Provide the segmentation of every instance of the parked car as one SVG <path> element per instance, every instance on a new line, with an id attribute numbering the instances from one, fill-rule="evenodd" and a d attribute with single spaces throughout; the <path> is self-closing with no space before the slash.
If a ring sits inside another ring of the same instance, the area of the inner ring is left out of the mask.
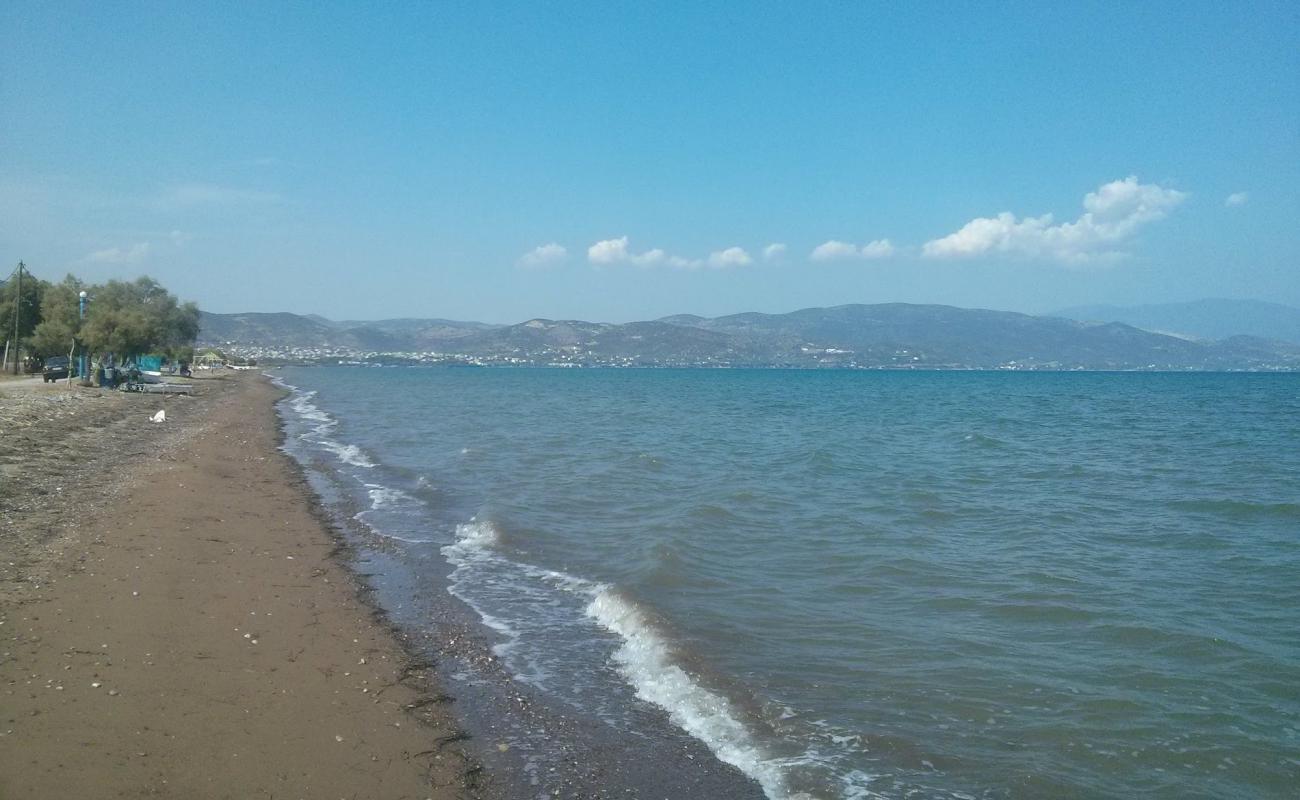
<path id="1" fill-rule="evenodd" d="M 56 356 L 47 359 L 42 370 L 43 379 L 46 383 L 69 377 L 70 371 L 70 363 L 67 357 Z"/>

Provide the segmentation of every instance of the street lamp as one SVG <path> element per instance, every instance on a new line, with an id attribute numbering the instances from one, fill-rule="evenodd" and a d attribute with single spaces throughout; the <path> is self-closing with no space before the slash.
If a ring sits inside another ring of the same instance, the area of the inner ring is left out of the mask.
<path id="1" fill-rule="evenodd" d="M 79 358 L 78 373 L 82 383 L 85 384 L 88 380 L 88 371 L 87 356 L 83 344 Z M 79 294 L 79 318 L 84 322 L 88 297 L 87 291 L 82 290 Z"/>

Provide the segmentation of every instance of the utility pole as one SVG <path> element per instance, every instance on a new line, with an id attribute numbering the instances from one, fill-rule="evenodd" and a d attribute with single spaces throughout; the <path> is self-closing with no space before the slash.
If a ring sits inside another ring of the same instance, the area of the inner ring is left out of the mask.
<path id="1" fill-rule="evenodd" d="M 87 355 L 83 344 L 80 349 L 81 350 L 78 363 L 78 375 L 83 386 L 90 386 L 88 371 Z M 88 295 L 86 291 L 82 290 L 79 294 L 79 319 L 84 323 Z M 69 384 L 71 381 L 71 371 L 69 371 Z"/>
<path id="2" fill-rule="evenodd" d="M 17 274 L 14 313 L 14 374 L 19 375 L 20 350 L 18 339 L 21 302 L 22 280 L 23 271 L 25 266 L 21 259 L 17 268 Z"/>

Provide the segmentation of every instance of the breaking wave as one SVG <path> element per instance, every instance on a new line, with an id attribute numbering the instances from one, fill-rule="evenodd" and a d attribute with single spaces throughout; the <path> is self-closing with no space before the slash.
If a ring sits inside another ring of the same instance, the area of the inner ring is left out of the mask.
<path id="1" fill-rule="evenodd" d="M 368 458 L 364 451 L 356 445 L 341 443 L 333 439 L 325 438 L 318 441 L 321 446 L 332 453 L 342 462 L 353 466 L 370 469 L 375 467 L 375 463 Z"/>
<path id="2" fill-rule="evenodd" d="M 311 441 L 333 454 L 342 463 L 357 467 L 370 469 L 376 465 L 361 448 L 355 445 L 341 442 L 328 436 L 328 432 L 337 427 L 339 421 L 314 403 L 317 394 L 316 390 L 304 391 L 272 374 L 265 373 L 274 384 L 290 392 L 290 396 L 285 402 L 295 416 L 308 429 L 298 435 L 299 439 Z"/>
<path id="3" fill-rule="evenodd" d="M 623 642 L 612 656 L 621 673 L 634 688 L 638 697 L 665 710 L 675 724 L 707 745 L 720 760 L 735 767 L 758 782 L 768 796 L 774 798 L 808 797 L 790 794 L 782 764 L 765 756 L 762 748 L 729 700 L 706 687 L 673 661 L 669 641 L 655 626 L 640 607 L 608 585 L 597 585 L 585 612 L 602 627 L 618 635 Z"/>
<path id="4" fill-rule="evenodd" d="M 731 700 L 707 687 L 674 660 L 671 639 L 638 604 L 608 584 L 594 582 L 559 571 L 545 569 L 515 562 L 500 551 L 503 541 L 502 533 L 491 521 L 475 518 L 456 527 L 456 542 L 441 549 L 454 568 L 448 590 L 475 610 L 485 624 L 507 640 L 493 648 L 526 681 L 542 685 L 547 674 L 535 664 L 511 657 L 518 648 L 524 633 L 511 621 L 486 609 L 497 591 L 529 591 L 518 583 L 491 589 L 487 575 L 498 576 L 505 570 L 582 599 L 579 607 L 587 622 L 617 636 L 618 643 L 610 658 L 624 682 L 631 686 L 638 698 L 665 710 L 674 724 L 709 747 L 716 756 L 758 782 L 768 797 L 778 800 L 812 800 L 810 795 L 789 790 L 786 769 L 807 762 L 807 757 L 772 758 Z"/>

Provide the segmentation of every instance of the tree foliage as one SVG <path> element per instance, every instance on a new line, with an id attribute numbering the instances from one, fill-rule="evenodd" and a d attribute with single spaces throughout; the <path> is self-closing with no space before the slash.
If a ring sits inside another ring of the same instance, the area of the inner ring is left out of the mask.
<path id="1" fill-rule="evenodd" d="M 68 354 L 78 341 L 94 355 L 113 354 L 121 359 L 147 354 L 160 354 L 178 362 L 192 358 L 192 346 L 199 330 L 199 309 L 194 303 L 183 303 L 152 278 L 142 277 L 132 281 L 110 281 L 101 285 L 87 285 L 71 274 L 58 283 L 49 283 L 26 275 L 23 282 L 19 338 L 31 354 L 41 357 Z M 14 280 L 0 287 L 0 323 L 7 319 L 12 336 Z M 84 289 L 89 296 L 85 320 L 80 316 L 79 295 Z"/>
<path id="2" fill-rule="evenodd" d="M 42 298 L 42 320 L 33 330 L 29 345 L 34 354 L 42 358 L 54 355 L 68 355 L 74 348 L 81 324 L 79 313 L 79 293 L 84 288 L 82 282 L 70 273 L 59 283 L 46 284 Z"/>
<path id="3" fill-rule="evenodd" d="M 93 288 L 89 310 L 81 332 L 82 339 L 92 352 L 100 354 L 113 353 L 120 357 L 131 357 L 153 352 L 175 357 L 191 346 L 199 331 L 199 311 L 194 303 L 182 303 L 156 281 L 146 276 L 131 282 L 115 281 Z"/>
<path id="4" fill-rule="evenodd" d="M 24 270 L 20 297 L 17 305 L 18 321 L 18 338 L 20 342 L 29 338 L 41 319 L 44 283 Z M 0 348 L 4 341 L 13 338 L 15 323 L 15 296 L 19 293 L 18 280 L 12 278 L 0 286 Z"/>

